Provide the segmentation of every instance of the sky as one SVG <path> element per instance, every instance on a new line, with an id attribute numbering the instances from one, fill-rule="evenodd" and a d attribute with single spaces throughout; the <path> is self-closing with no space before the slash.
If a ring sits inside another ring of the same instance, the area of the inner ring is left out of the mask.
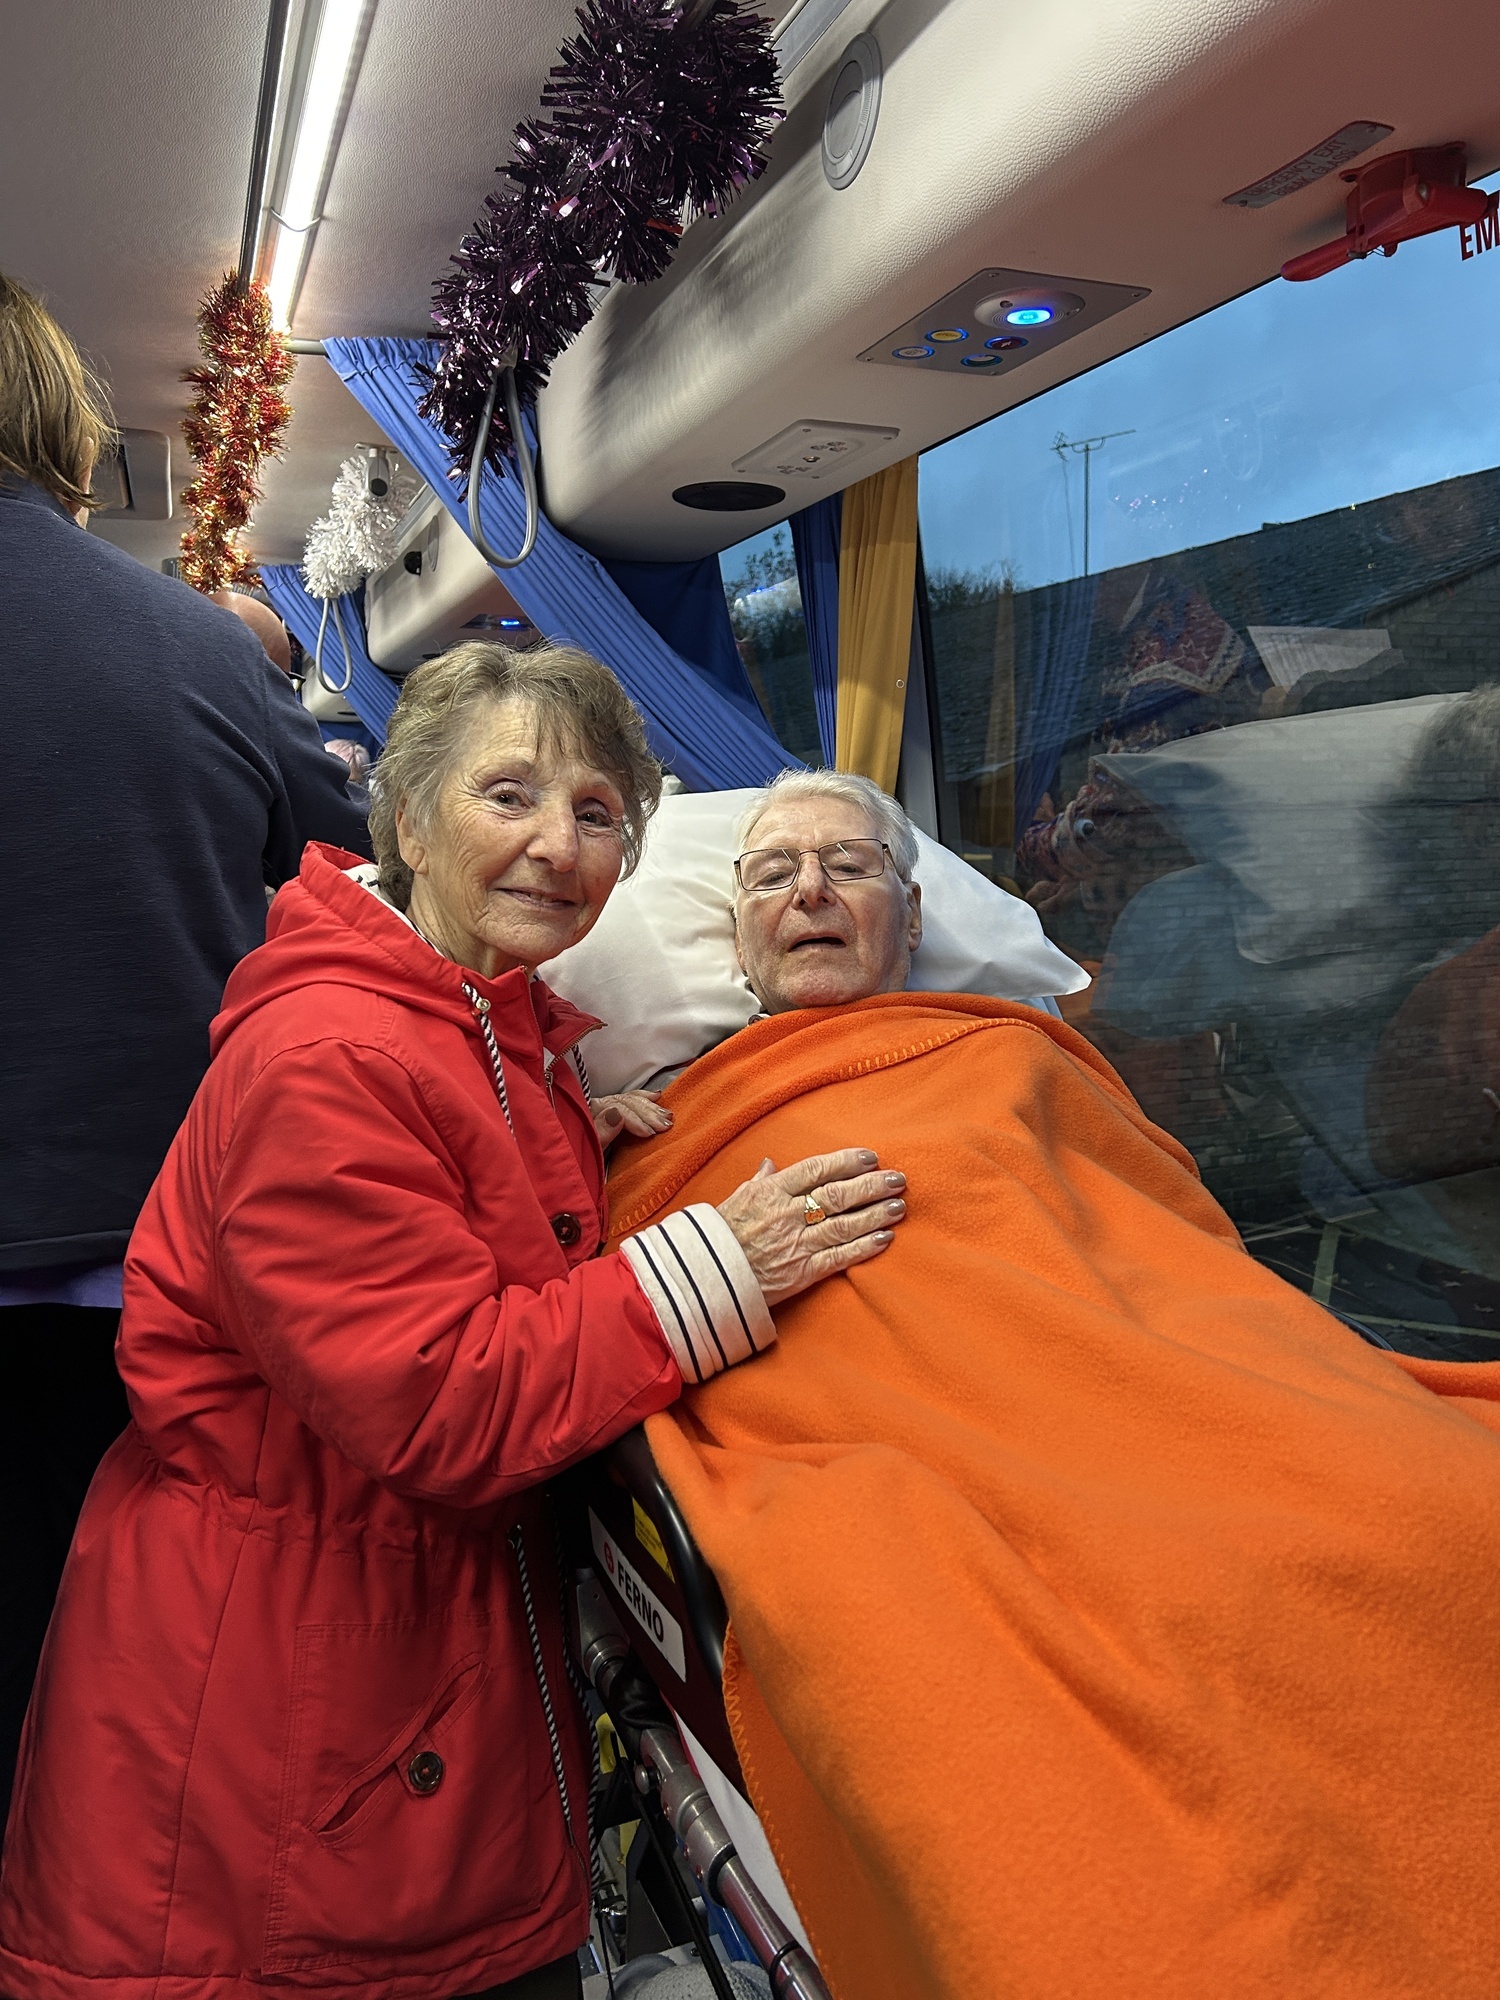
<path id="1" fill-rule="evenodd" d="M 1123 431 L 1093 455 L 1089 567 L 1096 572 L 1500 464 L 1500 248 L 1463 262 L 1451 228 L 1310 282 L 1268 284 L 922 456 L 919 485 L 923 548 L 928 571 L 1009 572 L 1026 589 L 1083 572 L 1083 461 L 1054 447 L 1058 436 L 1081 440 Z M 744 557 L 788 536 L 785 527 L 752 538 L 722 556 L 725 578 L 740 575 Z"/>

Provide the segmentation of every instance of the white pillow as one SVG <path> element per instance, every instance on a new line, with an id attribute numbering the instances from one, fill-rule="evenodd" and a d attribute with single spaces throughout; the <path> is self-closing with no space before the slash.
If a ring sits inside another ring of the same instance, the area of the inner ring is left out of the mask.
<path id="1" fill-rule="evenodd" d="M 583 1045 L 591 1080 L 600 1093 L 640 1087 L 664 1071 L 680 1068 L 746 1025 L 758 1008 L 734 954 L 731 902 L 737 826 L 757 793 L 743 790 L 663 797 L 636 874 L 618 886 L 589 937 L 545 965 L 541 976 L 560 995 L 608 1024 Z M 1087 987 L 1089 976 L 1048 941 L 1032 908 L 989 882 L 951 851 L 919 834 L 924 938 L 912 964 L 912 989 L 969 992 L 1019 1000 L 1075 992 Z"/>
<path id="2" fill-rule="evenodd" d="M 1392 816 L 1409 759 L 1427 728 L 1461 695 L 1436 695 L 1240 724 L 1140 752 L 1119 752 L 1100 761 L 1108 774 L 1172 816 L 1194 857 L 1227 873 L 1235 940 L 1241 956 L 1261 965 L 1363 951 L 1404 922 L 1395 900 L 1404 849 Z"/>

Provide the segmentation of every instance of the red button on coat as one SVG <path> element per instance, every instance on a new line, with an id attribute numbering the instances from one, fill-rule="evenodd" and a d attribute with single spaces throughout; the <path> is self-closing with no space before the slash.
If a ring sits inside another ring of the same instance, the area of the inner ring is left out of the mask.
<path id="1" fill-rule="evenodd" d="M 580 1240 L 582 1233 L 582 1225 L 578 1216 L 572 1212 L 564 1211 L 551 1217 L 551 1226 L 560 1245 L 566 1248 L 574 1245 Z"/>

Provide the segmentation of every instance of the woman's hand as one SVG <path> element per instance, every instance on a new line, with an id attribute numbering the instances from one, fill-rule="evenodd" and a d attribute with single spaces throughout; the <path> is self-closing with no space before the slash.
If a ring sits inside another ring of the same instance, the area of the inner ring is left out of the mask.
<path id="1" fill-rule="evenodd" d="M 660 1105 L 660 1093 L 634 1090 L 595 1097 L 591 1107 L 596 1132 L 602 1146 L 607 1147 L 625 1131 L 642 1138 L 655 1136 L 671 1128 L 674 1121 L 672 1113 Z"/>
<path id="2" fill-rule="evenodd" d="M 794 1296 L 820 1280 L 880 1254 L 890 1244 L 894 1227 L 906 1214 L 904 1174 L 878 1170 L 877 1156 L 868 1150 L 850 1149 L 829 1155 L 811 1157 L 777 1173 L 769 1159 L 717 1209 L 738 1240 L 770 1306 Z M 812 1192 L 827 1219 L 810 1223 L 805 1197 Z"/>

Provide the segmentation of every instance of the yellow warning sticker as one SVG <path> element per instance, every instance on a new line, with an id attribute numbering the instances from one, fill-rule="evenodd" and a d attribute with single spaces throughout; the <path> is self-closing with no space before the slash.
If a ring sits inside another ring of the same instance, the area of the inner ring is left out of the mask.
<path id="1" fill-rule="evenodd" d="M 632 1506 L 636 1538 L 669 1578 L 675 1579 L 666 1550 L 657 1527 L 638 1502 L 632 1498 Z"/>
<path id="2" fill-rule="evenodd" d="M 611 1719 L 607 1713 L 600 1715 L 595 1725 L 599 1746 L 601 1776 L 609 1776 L 621 1760 L 622 1755 L 620 1741 Z"/>

